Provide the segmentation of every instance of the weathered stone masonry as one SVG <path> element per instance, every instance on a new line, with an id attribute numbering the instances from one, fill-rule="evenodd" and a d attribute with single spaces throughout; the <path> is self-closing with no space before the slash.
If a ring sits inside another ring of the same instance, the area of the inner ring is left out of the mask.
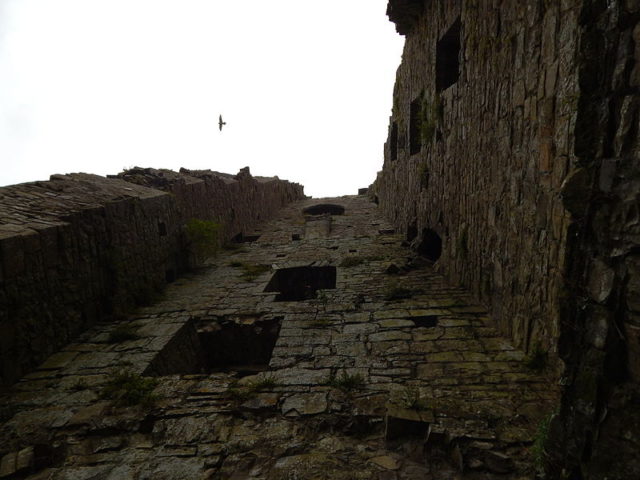
<path id="1" fill-rule="evenodd" d="M 578 38 L 577 7 L 566 2 L 548 2 L 549 8 L 543 9 L 542 2 L 465 2 L 459 1 L 390 2 L 390 17 L 399 19 L 399 29 L 407 34 L 403 62 L 398 69 L 390 131 L 383 170 L 374 187 L 382 209 L 404 232 L 415 231 L 421 241 L 426 230 L 434 230 L 444 242 L 439 265 L 453 282 L 464 284 L 491 307 L 499 328 L 522 348 L 531 349 L 539 342 L 549 348 L 558 333 L 556 310 L 568 217 L 557 195 L 573 154 L 570 128 L 574 122 L 577 97 L 576 46 Z M 406 4 L 425 6 L 422 15 L 401 16 Z M 446 39 L 458 35 L 459 51 Z M 450 66 L 445 61 L 453 55 L 460 65 Z M 446 79 L 451 68 L 456 69 L 460 76 Z"/>
<path id="2" fill-rule="evenodd" d="M 640 447 L 638 371 L 640 366 L 638 264 L 640 191 L 638 176 L 638 59 L 640 2 L 588 0 L 538 1 L 452 1 L 390 0 L 388 14 L 406 40 L 403 62 L 398 70 L 384 166 L 372 190 L 384 213 L 420 247 L 426 238 L 441 238 L 442 250 L 437 266 L 451 279 L 470 288 L 490 308 L 500 330 L 529 352 L 541 347 L 558 360 L 558 381 L 564 385 L 562 407 L 552 423 L 550 451 L 554 452 L 549 473 L 555 478 L 637 478 L 640 471 L 637 452 Z"/>
<path id="3" fill-rule="evenodd" d="M 127 180 L 83 174 L 55 175 L 49 181 L 17 185 L 0 189 L 0 353 L 0 386 L 12 383 L 89 326 L 108 315 L 120 314 L 135 305 L 149 302 L 163 286 L 187 266 L 184 245 L 183 224 L 191 218 L 219 221 L 223 226 L 223 239 L 227 240 L 251 227 L 258 220 L 270 216 L 288 202 L 303 198 L 301 186 L 276 179 L 252 177 L 246 168 L 235 177 L 208 171 L 178 173 L 167 171 L 134 169 L 120 175 Z"/>

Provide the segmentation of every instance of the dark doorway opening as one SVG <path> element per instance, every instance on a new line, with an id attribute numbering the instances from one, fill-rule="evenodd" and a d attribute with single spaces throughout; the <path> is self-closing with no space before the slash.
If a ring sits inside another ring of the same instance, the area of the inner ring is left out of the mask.
<path id="1" fill-rule="evenodd" d="M 337 215 L 343 215 L 346 209 L 342 206 L 333 204 L 317 204 L 303 209 L 303 214 L 308 215 L 320 215 L 324 214 Z"/>
<path id="2" fill-rule="evenodd" d="M 448 88 L 457 82 L 459 77 L 460 64 L 459 60 L 461 44 L 460 39 L 461 22 L 459 17 L 437 43 L 436 52 L 436 91 L 439 92 Z"/>
<path id="3" fill-rule="evenodd" d="M 318 267 L 304 266 L 277 270 L 265 288 L 264 292 L 278 292 L 274 301 L 302 301 L 316 298 L 318 289 L 335 289 L 336 283 L 336 267 L 332 266 Z"/>
<path id="4" fill-rule="evenodd" d="M 442 241 L 440 236 L 433 229 L 424 229 L 422 233 L 422 240 L 418 247 L 418 253 L 430 261 L 435 262 L 440 258 L 442 251 Z"/>

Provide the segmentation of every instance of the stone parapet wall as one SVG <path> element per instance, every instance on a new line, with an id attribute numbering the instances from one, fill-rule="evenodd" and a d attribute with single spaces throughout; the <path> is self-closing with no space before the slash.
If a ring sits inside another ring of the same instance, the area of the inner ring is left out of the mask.
<path id="1" fill-rule="evenodd" d="M 224 224 L 224 240 L 250 228 L 258 221 L 269 217 L 290 201 L 304 198 L 302 186 L 277 179 L 253 178 L 246 168 L 237 177 L 210 172 L 197 173 L 205 179 L 180 173 L 162 171 L 173 180 L 172 186 L 165 191 L 117 178 L 106 178 L 87 174 L 53 175 L 49 181 L 29 183 L 0 188 L 0 386 L 11 384 L 86 328 L 100 320 L 115 317 L 134 306 L 150 302 L 175 275 L 187 266 L 183 226 L 190 218 L 213 219 Z"/>
<path id="2" fill-rule="evenodd" d="M 425 2 L 423 14 L 407 35 L 402 65 L 398 69 L 384 167 L 372 188 L 385 214 L 405 233 L 418 235 L 414 242 L 421 243 L 427 230 L 433 230 L 442 240 L 442 255 L 436 264 L 452 281 L 467 287 L 490 308 L 500 330 L 528 352 L 538 348 L 554 351 L 559 330 L 558 318 L 568 216 L 560 201 L 559 190 L 574 159 L 573 136 L 578 95 L 577 56 L 579 2 L 456 1 Z M 445 88 L 438 84 L 450 58 L 459 62 L 459 77 Z M 459 54 L 446 49 L 447 32 L 453 31 L 459 18 Z M 416 134 L 411 109 L 412 102 L 419 106 L 422 128 Z"/>
<path id="3" fill-rule="evenodd" d="M 193 170 L 181 169 L 179 173 L 163 170 L 133 168 L 116 176 L 130 182 L 166 191 L 174 195 L 181 218 L 196 218 L 216 221 L 221 223 L 224 241 L 240 233 L 246 233 L 258 222 L 271 216 L 273 211 L 292 201 L 304 198 L 303 187 L 299 185 L 280 180 L 276 177 L 252 177 L 248 168 L 241 169 L 238 175 L 232 175 L 206 170 Z"/>

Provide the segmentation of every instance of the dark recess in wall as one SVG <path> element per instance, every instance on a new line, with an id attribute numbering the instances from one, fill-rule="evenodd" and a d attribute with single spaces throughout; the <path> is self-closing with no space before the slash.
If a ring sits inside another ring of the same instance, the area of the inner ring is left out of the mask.
<path id="1" fill-rule="evenodd" d="M 277 270 L 268 284 L 265 288 L 264 292 L 279 292 L 274 301 L 302 301 L 316 298 L 317 290 L 322 289 L 334 289 L 336 285 L 336 267 L 331 266 L 319 267 L 304 266 L 302 267 L 294 267 Z"/>
<path id="2" fill-rule="evenodd" d="M 303 209 L 303 214 L 308 215 L 321 215 L 325 214 L 336 215 L 344 215 L 345 208 L 339 205 L 331 204 L 318 204 Z"/>
<path id="3" fill-rule="evenodd" d="M 460 66 L 459 59 L 461 42 L 460 41 L 461 22 L 459 16 L 453 24 L 441 39 L 437 42 L 436 53 L 436 91 L 439 92 L 448 88 L 458 81 Z"/>
<path id="4" fill-rule="evenodd" d="M 199 337 L 205 361 L 204 371 L 209 372 L 234 370 L 243 373 L 249 374 L 268 369 L 271 357 L 280 329 L 282 318 L 276 318 L 267 320 L 258 320 L 250 324 L 239 323 L 229 320 L 216 321 L 208 331 L 199 331 Z"/>
<path id="5" fill-rule="evenodd" d="M 397 160 L 398 138 L 398 127 L 396 122 L 393 122 L 392 125 L 390 138 L 389 143 L 390 141 L 389 149 L 390 147 L 390 159 L 393 161 Z"/>
<path id="6" fill-rule="evenodd" d="M 437 261 L 440 257 L 442 252 L 442 241 L 440 236 L 433 229 L 424 229 L 422 233 L 422 240 L 418 247 L 418 253 L 427 259 L 433 262 Z"/>

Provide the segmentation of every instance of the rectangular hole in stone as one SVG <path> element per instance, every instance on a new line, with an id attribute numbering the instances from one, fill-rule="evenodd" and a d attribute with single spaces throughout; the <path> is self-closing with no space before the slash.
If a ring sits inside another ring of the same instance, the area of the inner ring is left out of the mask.
<path id="1" fill-rule="evenodd" d="M 278 337 L 283 317 L 263 319 L 260 314 L 228 317 L 196 318 L 191 320 L 175 333 L 162 350 L 158 353 L 144 373 L 148 375 L 198 374 L 205 373 L 234 371 L 242 375 L 249 375 L 268 370 L 272 352 Z"/>
<path id="2" fill-rule="evenodd" d="M 286 254 L 278 254 L 277 253 L 276 258 L 281 258 L 286 257 Z"/>
<path id="3" fill-rule="evenodd" d="M 318 267 L 304 266 L 281 269 L 277 270 L 265 288 L 264 292 L 278 292 L 274 301 L 302 301 L 316 298 L 316 291 L 322 289 L 335 289 L 336 285 L 336 267 L 332 266 Z"/>
<path id="4" fill-rule="evenodd" d="M 390 158 L 391 161 L 395 161 L 397 158 L 398 136 L 398 126 L 396 122 L 393 122 L 392 124 L 389 142 Z"/>
<path id="5" fill-rule="evenodd" d="M 457 82 L 459 78 L 460 63 L 459 61 L 461 45 L 460 37 L 461 27 L 461 22 L 459 16 L 449 29 L 437 43 L 436 50 L 436 91 L 440 92 L 448 88 Z"/>
<path id="6" fill-rule="evenodd" d="M 388 441 L 404 438 L 412 437 L 426 440 L 429 432 L 430 423 L 416 420 L 387 416 L 385 424 L 385 439 Z"/>
<path id="7" fill-rule="evenodd" d="M 248 318 L 232 319 L 223 317 L 222 319 L 212 322 L 201 323 L 197 326 L 205 364 L 206 372 L 227 371 L 235 371 L 243 375 L 248 375 L 263 371 L 268 370 L 272 352 L 278 337 L 283 317 L 277 317 L 272 319 Z"/>
<path id="8" fill-rule="evenodd" d="M 379 229 L 379 234 L 384 235 L 393 234 L 395 233 L 395 229 L 381 229 L 380 231 Z"/>
<path id="9" fill-rule="evenodd" d="M 292 234 L 291 239 L 292 237 L 292 241 L 300 241 L 301 239 L 301 235 L 299 234 Z"/>
<path id="10" fill-rule="evenodd" d="M 430 328 L 438 326 L 438 316 L 434 315 L 427 315 L 425 316 L 407 317 L 407 319 L 412 320 L 416 327 Z"/>

